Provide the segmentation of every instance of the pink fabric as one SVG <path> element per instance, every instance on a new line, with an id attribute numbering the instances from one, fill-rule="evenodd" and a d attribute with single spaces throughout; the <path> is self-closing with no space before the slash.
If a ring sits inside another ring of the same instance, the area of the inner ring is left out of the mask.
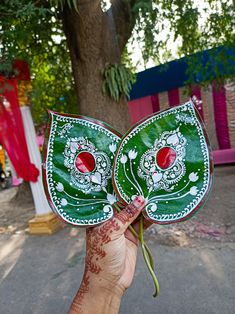
<path id="1" fill-rule="evenodd" d="M 217 165 L 224 164 L 235 163 L 235 148 L 232 148 L 228 149 L 216 150 L 212 152 L 213 156 L 214 164 Z"/>
<path id="2" fill-rule="evenodd" d="M 131 120 L 131 123 L 134 124 L 145 117 L 153 113 L 153 107 L 152 103 L 151 96 L 146 96 L 148 97 L 145 97 L 134 100 L 128 102 L 128 107 Z"/>
<path id="3" fill-rule="evenodd" d="M 18 178 L 15 176 L 13 176 L 12 179 L 12 186 L 17 186 L 21 184 L 22 183 L 22 179 Z"/>
<path id="4" fill-rule="evenodd" d="M 17 59 L 17 60 L 14 61 L 13 66 L 14 71 L 15 69 L 16 76 L 18 80 L 23 80 L 30 81 L 30 71 L 28 63 L 26 61 Z"/>
<path id="5" fill-rule="evenodd" d="M 214 108 L 214 113 L 216 129 L 217 138 L 220 150 L 221 149 L 226 149 L 230 148 L 230 143 L 229 134 L 228 123 L 227 114 L 226 97 L 225 90 L 224 86 L 220 87 L 219 91 L 214 82 L 212 85 L 213 102 Z"/>
<path id="6" fill-rule="evenodd" d="M 7 79 L 7 85 L 4 91 L 4 96 L 7 100 L 5 103 L 1 98 L 0 103 L 0 141 L 6 151 L 11 162 L 18 176 L 22 178 L 26 181 L 36 182 L 39 174 L 39 170 L 31 163 L 28 151 L 24 132 L 24 128 L 21 114 L 18 101 L 17 94 L 17 86 L 16 79 Z M 3 82 L 3 78 L 0 78 L 0 81 Z"/>
<path id="7" fill-rule="evenodd" d="M 176 89 L 172 89 L 168 91 L 168 99 L 170 107 L 173 107 L 180 104 L 179 90 L 177 87 Z"/>
<path id="8" fill-rule="evenodd" d="M 196 96 L 198 100 L 202 100 L 201 93 L 201 89 L 199 85 L 194 85 L 192 89 L 192 93 L 191 97 L 194 96 Z M 204 121 L 203 106 L 203 102 L 202 104 L 197 106 L 197 109 L 201 116 Z"/>
<path id="9" fill-rule="evenodd" d="M 44 142 L 44 136 L 42 135 L 37 135 L 36 138 L 37 144 L 40 148 L 43 144 Z"/>
<path id="10" fill-rule="evenodd" d="M 160 109 L 160 104 L 158 94 L 153 95 L 151 96 L 152 106 L 153 112 L 158 112 Z"/>

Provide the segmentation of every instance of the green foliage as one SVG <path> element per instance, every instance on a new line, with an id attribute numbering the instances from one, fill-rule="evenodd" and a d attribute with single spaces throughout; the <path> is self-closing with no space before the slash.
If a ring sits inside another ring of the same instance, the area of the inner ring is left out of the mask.
<path id="1" fill-rule="evenodd" d="M 52 7 L 54 6 L 59 7 L 60 7 L 62 10 L 65 4 L 67 4 L 68 5 L 70 9 L 75 9 L 78 13 L 78 7 L 77 0 L 49 0 Z"/>
<path id="2" fill-rule="evenodd" d="M 43 7 L 39 1 L 17 0 L 13 0 L 9 1 L 5 0 L 0 5 L 0 72 L 4 72 L 5 75 L 12 73 L 12 61 L 16 59 L 22 59 L 27 61 L 30 67 L 33 90 L 31 94 L 32 110 L 34 121 L 39 124 L 45 122 L 47 114 L 45 110 L 49 109 L 63 112 L 65 111 L 76 112 L 76 102 L 74 88 L 74 83 L 72 75 L 69 53 L 67 47 L 65 37 L 63 33 L 61 21 L 58 17 L 58 11 L 52 7 L 52 10 L 46 1 Z M 38 6 L 34 5 L 38 2 Z"/>
<path id="3" fill-rule="evenodd" d="M 137 0 L 133 10 L 137 17 L 133 39 L 141 43 L 143 60 L 145 64 L 151 59 L 154 60 L 156 65 L 170 61 L 180 57 L 190 55 L 208 49 L 217 47 L 221 45 L 235 49 L 235 8 L 234 1 L 230 0 L 206 0 L 202 1 L 184 0 Z M 222 60 L 221 55 L 215 55 L 214 64 L 218 64 L 222 62 L 226 68 L 226 59 Z M 193 64 L 189 64 L 189 71 L 193 72 L 200 67 L 200 60 Z M 210 77 L 210 80 L 214 78 Z"/>
<path id="4" fill-rule="evenodd" d="M 61 15 L 65 4 L 72 10 L 76 10 L 79 14 L 79 5 L 89 5 L 91 1 L 67 0 L 1 0 L 0 5 L 0 70 L 9 75 L 12 73 L 11 64 L 12 60 L 21 58 L 29 62 L 33 84 L 32 100 L 34 117 L 37 122 L 43 121 L 45 114 L 45 107 L 60 111 L 75 111 L 76 105 L 70 59 L 62 26 Z M 214 48 L 223 45 L 235 50 L 235 17 L 234 0 L 207 0 L 196 2 L 192 0 L 122 0 L 131 15 L 131 22 L 135 27 L 130 42 L 136 41 L 142 48 L 142 55 L 145 65 L 150 60 L 154 61 L 156 65 L 184 56 L 190 55 L 206 49 Z M 122 53 L 122 62 L 126 67 L 113 64 L 106 65 L 103 75 L 104 79 L 103 91 L 117 101 L 123 96 L 128 96 L 133 78 L 131 72 L 135 70 L 130 60 L 126 47 Z M 202 64 L 200 58 L 191 58 L 188 70 L 192 82 L 198 74 L 203 75 L 208 82 L 214 78 L 212 71 L 207 71 L 209 64 Z M 216 74 L 221 75 L 221 64 L 226 68 L 232 66 L 225 53 L 221 52 L 213 55 L 213 61 Z M 104 5 L 104 1 L 97 2 L 102 9 Z M 122 35 L 116 34 L 117 38 Z M 106 15 L 111 12 L 104 12 Z"/>
<path id="5" fill-rule="evenodd" d="M 151 0 L 137 0 L 132 10 L 133 14 L 136 18 L 135 32 L 137 36 L 132 38 L 135 40 L 142 43 L 142 48 L 143 46 L 142 53 L 143 59 L 145 63 L 150 59 L 148 58 L 154 57 L 157 50 L 155 46 L 156 42 L 155 37 L 157 33 L 155 29 L 158 17 L 158 10 L 154 6 L 154 2 Z"/>
<path id="6" fill-rule="evenodd" d="M 135 75 L 131 70 L 127 68 L 122 64 L 106 64 L 106 65 L 103 71 L 103 93 L 114 99 L 116 102 L 120 101 L 121 97 L 129 97 L 129 94 L 131 90 L 132 85 L 135 81 Z"/>
<path id="7" fill-rule="evenodd" d="M 31 93 L 32 105 L 32 110 L 34 121 L 38 123 L 41 123 L 47 119 L 47 109 L 49 109 L 61 112 L 77 113 L 76 103 L 76 99 L 73 84 L 72 76 L 68 74 L 67 64 L 62 62 L 53 64 L 57 60 L 48 60 L 48 56 L 46 54 L 45 57 L 42 56 L 38 57 L 34 56 L 32 67 L 34 71 L 34 78 L 32 82 L 33 84 L 33 88 Z M 62 60 L 63 56 L 59 54 L 62 53 L 58 47 L 57 54 L 55 50 L 55 55 L 58 60 Z"/>

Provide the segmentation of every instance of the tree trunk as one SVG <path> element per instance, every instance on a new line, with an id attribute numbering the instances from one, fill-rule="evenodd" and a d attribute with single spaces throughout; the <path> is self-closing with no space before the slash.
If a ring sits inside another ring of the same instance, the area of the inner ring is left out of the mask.
<path id="1" fill-rule="evenodd" d="M 117 39 L 116 29 L 113 17 L 112 12 L 103 13 L 99 1 L 94 0 L 79 6 L 79 13 L 66 7 L 63 9 L 62 17 L 64 29 L 71 57 L 73 73 L 75 81 L 76 91 L 78 99 L 79 114 L 93 117 L 106 122 L 122 133 L 126 131 L 130 126 L 127 101 L 124 99 L 118 103 L 103 94 L 102 89 L 103 80 L 102 73 L 106 63 L 120 63 L 121 49 Z"/>
<path id="2" fill-rule="evenodd" d="M 23 207 L 25 206 L 26 208 L 31 207 L 35 204 L 34 203 L 32 193 L 30 186 L 31 185 L 27 182 L 23 181 L 22 184 L 20 184 L 15 195 L 14 196 L 11 200 L 11 204 L 19 207 Z"/>

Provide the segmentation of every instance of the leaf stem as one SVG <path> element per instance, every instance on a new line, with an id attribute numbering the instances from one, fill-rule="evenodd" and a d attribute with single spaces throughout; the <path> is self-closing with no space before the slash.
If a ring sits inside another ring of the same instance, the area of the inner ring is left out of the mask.
<path id="1" fill-rule="evenodd" d="M 157 278 L 151 265 L 146 248 L 144 242 L 143 234 L 143 230 L 144 222 L 143 224 L 144 218 L 142 214 L 140 221 L 140 232 L 139 237 L 141 245 L 141 247 L 144 259 L 154 283 L 155 289 L 155 293 L 154 291 L 153 297 L 155 297 L 159 294 L 160 290 L 159 283 Z"/>
<path id="2" fill-rule="evenodd" d="M 132 234 L 140 241 L 142 253 L 146 264 L 154 283 L 155 289 L 155 291 L 153 295 L 155 298 L 159 293 L 160 289 L 158 281 L 156 276 L 154 272 L 154 262 L 151 251 L 145 242 L 143 236 L 144 223 L 143 222 L 143 215 L 141 216 L 140 225 L 140 233 L 138 234 L 131 224 L 129 227 L 128 227 Z M 114 207 L 116 208 L 117 212 L 121 212 L 121 210 L 117 204 L 113 204 Z"/>

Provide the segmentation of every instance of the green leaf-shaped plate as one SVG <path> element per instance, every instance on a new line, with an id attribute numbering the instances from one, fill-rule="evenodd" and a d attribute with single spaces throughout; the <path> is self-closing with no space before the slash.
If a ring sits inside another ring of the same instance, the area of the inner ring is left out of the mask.
<path id="1" fill-rule="evenodd" d="M 212 180 L 212 163 L 207 135 L 199 114 L 190 101 L 184 104 L 153 115 L 143 120 L 126 133 L 121 142 L 115 159 L 113 171 L 113 182 L 115 191 L 118 196 L 124 203 L 128 203 L 137 195 L 143 195 L 146 200 L 146 206 L 143 214 L 149 220 L 156 223 L 164 224 L 176 222 L 189 218 L 203 203 L 210 189 Z"/>
<path id="2" fill-rule="evenodd" d="M 109 126 L 101 122 L 87 117 L 61 114 L 54 112 L 49 112 L 50 117 L 44 143 L 43 155 L 43 175 L 44 187 L 48 201 L 53 211 L 57 214 L 65 221 L 73 225 L 90 226 L 95 225 L 110 219 L 113 215 L 113 211 L 112 204 L 116 201 L 116 197 L 113 191 L 111 176 L 114 155 L 120 141 L 121 135 Z"/>

